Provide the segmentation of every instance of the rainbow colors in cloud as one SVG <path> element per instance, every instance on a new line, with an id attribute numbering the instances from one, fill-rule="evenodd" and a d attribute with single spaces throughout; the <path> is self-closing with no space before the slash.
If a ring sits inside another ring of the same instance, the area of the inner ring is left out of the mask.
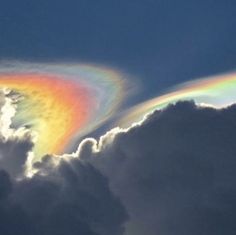
<path id="1" fill-rule="evenodd" d="M 122 127 L 128 127 L 134 123 L 142 120 L 146 114 L 150 113 L 157 109 L 163 108 L 169 104 L 181 100 L 194 100 L 197 104 L 202 105 L 210 105 L 219 108 L 227 106 L 236 102 L 236 72 L 231 74 L 227 74 L 200 79 L 185 83 L 176 87 L 169 92 L 165 94 L 149 100 L 135 106 L 130 109 L 125 113 L 123 118 L 119 121 L 118 125 Z"/>
<path id="2" fill-rule="evenodd" d="M 107 68 L 89 65 L 51 64 L 40 64 L 17 63 L 13 64 L 5 64 L 0 67 L 0 88 L 10 90 L 13 95 L 17 98 L 17 111 L 15 116 L 12 121 L 14 126 L 29 128 L 37 134 L 37 140 L 35 144 L 34 151 L 37 160 L 46 154 L 62 154 L 69 145 L 73 139 L 83 135 L 95 129 L 106 120 L 110 118 L 119 105 L 123 97 L 123 87 L 122 74 Z"/>
<path id="3" fill-rule="evenodd" d="M 121 102 L 124 97 L 125 83 L 123 79 L 123 74 L 105 67 L 85 64 L 43 64 L 21 63 L 2 63 L 0 66 L 0 89 L 4 90 L 5 94 L 16 101 L 14 105 L 17 107 L 15 115 L 12 119 L 12 128 L 24 127 L 35 133 L 37 137 L 33 151 L 35 156 L 33 161 L 40 160 L 43 155 L 48 154 L 54 154 L 59 155 L 65 153 L 73 143 L 81 137 L 96 129 L 103 123 L 115 115 Z M 177 86 L 169 92 L 165 94 L 144 102 L 133 107 L 123 113 L 123 118 L 117 123 L 121 127 L 128 127 L 135 123 L 140 121 L 148 114 L 169 104 L 181 100 L 193 100 L 198 104 L 203 105 L 210 105 L 220 108 L 236 102 L 236 74 L 234 73 L 200 79 Z"/>

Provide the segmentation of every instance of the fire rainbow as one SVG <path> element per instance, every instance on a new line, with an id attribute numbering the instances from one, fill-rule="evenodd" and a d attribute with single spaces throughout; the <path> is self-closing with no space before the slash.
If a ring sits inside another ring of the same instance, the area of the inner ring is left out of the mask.
<path id="1" fill-rule="evenodd" d="M 131 108 L 125 112 L 124 117 L 117 123 L 121 127 L 128 127 L 134 123 L 137 123 L 143 120 L 147 114 L 151 113 L 156 110 L 164 107 L 171 103 L 174 103 L 181 100 L 193 100 L 199 105 L 212 106 L 216 108 L 221 108 L 232 104 L 236 102 L 236 73 L 229 73 L 231 74 L 226 74 L 199 79 L 189 82 L 184 83 L 174 88 L 167 93 L 139 104 Z"/>
<path id="2" fill-rule="evenodd" d="M 16 103 L 17 107 L 16 113 L 11 123 L 18 128 L 25 127 L 37 133 L 37 140 L 35 144 L 34 150 L 36 161 L 46 154 L 62 154 L 73 139 L 88 133 L 96 128 L 106 120 L 111 117 L 120 104 L 123 97 L 123 91 L 124 81 L 122 80 L 123 74 L 107 68 L 85 64 L 43 64 L 21 63 L 5 63 L 0 66 L 0 89 L 9 90 L 17 99 Z"/>

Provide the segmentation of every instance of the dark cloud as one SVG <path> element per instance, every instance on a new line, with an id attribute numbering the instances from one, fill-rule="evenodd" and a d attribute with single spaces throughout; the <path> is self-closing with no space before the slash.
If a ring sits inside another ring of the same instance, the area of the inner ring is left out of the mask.
<path id="1" fill-rule="evenodd" d="M 30 136 L 26 133 L 27 134 L 20 136 L 11 137 L 6 140 L 5 139 L 0 137 L 0 169 L 3 169 L 7 171 L 10 175 L 15 177 L 22 176 L 25 170 L 25 165 L 28 155 L 29 151 L 31 151 L 33 146 L 33 143 Z"/>
<path id="2" fill-rule="evenodd" d="M 50 156 L 45 156 L 43 161 L 34 165 L 38 172 L 31 179 L 24 176 L 25 171 L 30 174 L 29 159 L 34 143 L 34 135 L 29 129 L 23 128 L 10 129 L 16 106 L 11 99 L 4 99 L 0 90 L 0 106 L 1 110 L 0 131 L 0 234 L 9 235 L 64 235 L 68 234 L 73 235 L 122 235 L 124 231 L 124 224 L 128 217 L 127 213 L 120 201 L 110 190 L 107 178 L 103 175 L 89 163 L 73 158 L 57 158 Z"/>
<path id="3" fill-rule="evenodd" d="M 104 140 L 101 151 L 96 153 L 92 151 L 93 141 L 84 142 L 81 153 L 81 158 L 86 159 L 109 178 L 110 185 L 114 193 L 119 195 L 130 215 L 130 221 L 128 225 L 126 234 L 141 235 L 145 234 L 154 235 L 190 235 L 200 234 L 211 235 L 234 235 L 236 231 L 235 221 L 236 217 L 236 188 L 235 184 L 236 170 L 236 105 L 220 110 L 196 107 L 193 102 L 180 102 L 150 116 L 142 125 L 131 129 L 126 133 L 118 133 L 112 142 Z"/>
<path id="4" fill-rule="evenodd" d="M 0 171 L 0 234 L 9 235 L 13 235 L 17 234 L 22 235 L 32 234 L 45 235 L 63 235 L 67 234 L 76 235 L 119 235 L 123 233 L 123 223 L 127 220 L 127 215 L 119 200 L 112 194 L 109 188 L 107 179 L 93 167 L 87 163 L 83 163 L 77 159 L 68 162 L 62 161 L 58 167 L 51 168 L 47 175 L 36 174 L 33 178 L 24 179 L 17 181 L 10 179 L 9 175 L 4 171 Z"/>
<path id="5" fill-rule="evenodd" d="M 102 137 L 99 143 L 92 139 L 84 140 L 79 148 L 79 158 L 71 158 L 65 155 L 60 161 L 56 161 L 50 156 L 45 157 L 43 162 L 34 164 L 39 171 L 34 177 L 17 180 L 10 174 L 6 171 L 0 171 L 0 234 L 9 235 L 14 234 L 35 235 L 63 235 L 69 233 L 73 235 L 147 235 L 196 235 L 200 234 L 211 235 L 234 235 L 236 231 L 235 219 L 236 215 L 236 188 L 235 184 L 236 170 L 236 104 L 224 109 L 198 107 L 192 102 L 179 102 L 151 115 L 140 125 L 125 131 L 114 130 Z M 128 224 L 124 232 L 124 224 Z"/>

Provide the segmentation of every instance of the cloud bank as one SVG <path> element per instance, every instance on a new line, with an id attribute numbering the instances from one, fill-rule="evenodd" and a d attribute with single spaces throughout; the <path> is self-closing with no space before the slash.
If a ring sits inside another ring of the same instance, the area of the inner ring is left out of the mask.
<path id="1" fill-rule="evenodd" d="M 13 161 L 10 157 L 19 154 L 18 150 L 11 155 L 10 149 L 19 141 L 12 140 L 11 146 L 4 140 L 1 146 L 6 164 L 1 164 L 0 181 L 0 234 L 23 234 L 62 235 L 66 234 L 87 235 L 157 235 L 190 235 L 200 234 L 211 235 L 234 235 L 236 230 L 235 222 L 236 214 L 236 188 L 235 184 L 236 170 L 236 104 L 222 109 L 216 109 L 208 107 L 199 107 L 193 102 L 186 101 L 177 103 L 155 112 L 148 116 L 144 122 L 127 130 L 117 128 L 107 133 L 98 140 L 92 139 L 86 139 L 82 141 L 76 153 L 62 156 L 58 158 L 51 156 L 46 156 L 42 162 L 34 164 L 38 171 L 33 177 L 16 179 L 7 163 Z M 25 148 L 19 147 L 25 155 L 31 149 L 30 145 Z"/>
<path id="2" fill-rule="evenodd" d="M 107 179 L 98 172 L 95 168 L 88 164 L 82 163 L 76 159 L 72 162 L 61 162 L 60 166 L 57 170 L 53 169 L 47 176 L 36 175 L 32 178 L 17 181 L 11 180 L 6 172 L 0 171 L 0 180 L 1 184 L 0 191 L 0 216 L 1 220 L 0 229 L 1 234 L 18 234 L 22 235 L 41 234 L 39 235 L 78 234 L 95 235 L 102 234 L 107 235 L 112 234 L 117 235 L 122 234 L 123 228 L 123 223 L 126 219 L 127 215 L 119 200 L 112 194 L 109 188 Z"/>
<path id="3" fill-rule="evenodd" d="M 174 105 L 170 105 L 166 109 L 155 112 L 140 125 L 132 128 L 126 132 L 117 133 L 110 143 L 110 133 L 104 136 L 101 144 L 89 140 L 80 147 L 79 157 L 90 163 L 108 177 L 112 191 L 121 198 L 130 216 L 130 220 L 126 228 L 126 235 L 154 235 L 158 234 L 163 235 L 204 234 L 209 235 L 224 234 L 233 235 L 236 231 L 235 221 L 236 215 L 236 188 L 235 184 L 236 172 L 236 147 L 235 143 L 236 137 L 236 105 L 221 109 L 198 107 L 192 102 L 181 102 Z"/>
<path id="4" fill-rule="evenodd" d="M 124 229 L 124 225 L 127 220 L 128 216 L 127 212 L 120 200 L 110 189 L 108 178 L 87 162 L 83 162 L 78 158 L 67 157 L 63 159 L 59 157 L 49 156 L 45 156 L 41 162 L 37 162 L 34 166 L 37 172 L 29 178 L 24 175 L 25 169 L 31 155 L 34 144 L 32 133 L 27 129 L 18 128 L 20 129 L 11 128 L 11 119 L 14 115 L 16 106 L 4 94 L 1 98 L 1 110 L 0 159 L 0 234 L 11 235 L 16 234 L 23 235 L 63 235 L 68 233 L 78 235 L 108 235 L 112 234 L 117 235 L 123 234 Z M 11 111 L 9 115 L 5 112 L 6 106 Z"/>

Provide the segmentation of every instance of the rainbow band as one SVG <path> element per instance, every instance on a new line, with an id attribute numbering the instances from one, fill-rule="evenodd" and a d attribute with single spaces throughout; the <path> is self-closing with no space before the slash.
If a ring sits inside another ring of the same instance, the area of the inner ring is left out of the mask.
<path id="1" fill-rule="evenodd" d="M 196 80 L 192 82 L 188 82 L 178 86 L 171 90 L 170 92 L 152 99 L 144 102 L 133 107 L 126 112 L 123 118 L 119 121 L 118 125 L 122 127 L 128 127 L 133 123 L 138 122 L 142 120 L 146 114 L 150 113 L 157 109 L 163 108 L 169 104 L 181 100 L 194 100 L 197 104 L 201 104 L 210 105 L 219 108 L 232 104 L 236 101 L 236 74 L 227 74 L 223 75 L 201 79 Z"/>
<path id="2" fill-rule="evenodd" d="M 25 126 L 29 128 L 37 133 L 37 141 L 35 145 L 34 150 L 37 160 L 46 154 L 62 154 L 69 145 L 72 140 L 89 132 L 96 128 L 113 115 L 114 112 L 118 107 L 123 97 L 123 89 L 122 74 L 106 68 L 88 65 L 57 65 L 29 64 L 20 64 L 13 64 L 0 68 L 0 88 L 9 89 L 18 95 L 19 93 L 20 98 L 17 103 L 17 113 L 13 120 L 13 124 L 18 127 Z"/>

